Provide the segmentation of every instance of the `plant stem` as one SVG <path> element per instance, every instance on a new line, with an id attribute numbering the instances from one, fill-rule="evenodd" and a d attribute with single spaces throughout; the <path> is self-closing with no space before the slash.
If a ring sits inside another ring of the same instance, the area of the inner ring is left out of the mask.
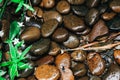
<path id="1" fill-rule="evenodd" d="M 0 21 L 2 17 L 6 6 L 8 1 L 10 0 L 5 0 L 5 2 L 2 8 L 0 15 Z"/>

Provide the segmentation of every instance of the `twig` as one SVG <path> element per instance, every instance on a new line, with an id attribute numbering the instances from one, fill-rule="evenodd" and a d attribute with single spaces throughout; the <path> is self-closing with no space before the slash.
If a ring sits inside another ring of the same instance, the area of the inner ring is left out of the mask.
<path id="1" fill-rule="evenodd" d="M 117 43 L 105 45 L 104 46 L 96 47 L 85 48 L 82 50 L 87 50 L 88 51 L 93 50 L 97 51 L 98 50 L 107 50 L 112 48 L 118 45 L 120 45 L 120 42 L 117 42 Z"/>

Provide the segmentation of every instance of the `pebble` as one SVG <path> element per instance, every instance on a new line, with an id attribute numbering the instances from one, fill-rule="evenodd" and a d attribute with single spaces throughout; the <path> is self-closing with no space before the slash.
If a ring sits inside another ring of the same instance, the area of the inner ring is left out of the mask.
<path id="1" fill-rule="evenodd" d="M 39 28 L 38 27 L 34 27 L 33 26 L 25 28 L 23 32 L 21 33 L 20 38 L 20 39 L 25 41 L 26 43 L 30 43 L 38 40 L 39 38 L 40 40 L 41 33 Z"/>
<path id="2" fill-rule="evenodd" d="M 42 9 L 38 7 L 34 7 L 34 10 L 36 11 L 33 12 L 29 10 L 28 9 L 27 14 L 29 17 L 33 17 L 37 16 L 38 18 L 42 18 L 43 16 L 43 10 Z"/>
<path id="3" fill-rule="evenodd" d="M 120 50 L 114 50 L 114 58 L 117 63 L 120 64 Z"/>
<path id="4" fill-rule="evenodd" d="M 56 56 L 60 51 L 60 47 L 56 42 L 52 41 L 50 46 L 50 50 L 48 54 L 54 56 Z"/>
<path id="5" fill-rule="evenodd" d="M 85 20 L 88 25 L 92 25 L 98 20 L 99 16 L 99 11 L 97 9 L 93 8 L 91 8 L 88 12 L 85 17 Z"/>
<path id="6" fill-rule="evenodd" d="M 120 13 L 120 0 L 115 0 L 111 1 L 110 5 L 109 5 L 111 9 L 115 12 Z"/>
<path id="7" fill-rule="evenodd" d="M 66 15 L 66 17 L 65 15 L 63 19 L 64 23 L 64 26 L 68 29 L 74 32 L 75 30 L 75 32 L 78 31 L 83 31 L 86 27 L 83 20 L 80 18 L 74 15 Z"/>
<path id="8" fill-rule="evenodd" d="M 33 6 L 34 5 L 35 6 L 39 5 L 42 0 L 30 0 Z"/>
<path id="9" fill-rule="evenodd" d="M 50 39 L 42 39 L 38 41 L 33 43 L 32 46 L 31 50 L 30 48 L 31 55 L 35 55 L 38 56 L 46 53 L 47 52 L 48 52 L 50 45 L 50 41 L 51 43 Z"/>
<path id="10" fill-rule="evenodd" d="M 48 9 L 54 7 L 55 3 L 55 0 L 42 0 L 43 6 L 43 7 Z"/>
<path id="11" fill-rule="evenodd" d="M 85 16 L 87 14 L 88 10 L 89 9 L 85 6 L 81 5 L 75 5 L 71 6 L 74 13 L 79 16 Z"/>
<path id="12" fill-rule="evenodd" d="M 79 5 L 84 3 L 86 1 L 84 0 L 67 0 L 70 4 L 75 5 Z"/>
<path id="13" fill-rule="evenodd" d="M 59 1 L 56 7 L 56 9 L 59 13 L 64 14 L 66 14 L 70 12 L 70 6 L 68 2 L 64 0 L 60 1 Z"/>
<path id="14" fill-rule="evenodd" d="M 51 19 L 49 20 L 44 23 L 43 24 L 41 28 L 41 32 L 43 37 L 49 37 L 55 30 L 58 26 L 59 23 L 58 22 L 56 19 Z"/>
<path id="15" fill-rule="evenodd" d="M 7 40 L 9 36 L 10 25 L 9 21 L 5 20 L 2 20 L 2 29 L 0 30 L 4 33 L 0 33 L 1 34 L 1 38 L 3 42 Z"/>
<path id="16" fill-rule="evenodd" d="M 58 68 L 60 71 L 61 75 L 61 79 L 64 80 L 74 80 L 74 77 L 72 72 L 70 68 L 70 57 L 68 53 L 62 53 L 64 54 L 59 54 L 56 58 L 55 63 Z M 67 77 L 66 78 L 66 76 L 67 76 Z"/>
<path id="17" fill-rule="evenodd" d="M 106 75 L 102 78 L 105 80 L 120 80 L 120 67 L 116 64 L 111 64 L 111 65 L 108 70 L 107 74 L 104 74 Z"/>
<path id="18" fill-rule="evenodd" d="M 55 66 L 51 65 L 42 65 L 37 67 L 36 66 L 35 73 L 35 77 L 39 80 L 58 80 L 58 79 L 60 75 L 59 71 Z"/>
<path id="19" fill-rule="evenodd" d="M 112 30 L 116 31 L 120 30 L 120 21 L 119 17 L 116 17 L 109 22 L 110 24 L 109 28 Z"/>
<path id="20" fill-rule="evenodd" d="M 45 22 L 48 20 L 52 19 L 56 19 L 59 23 L 62 23 L 62 18 L 61 14 L 56 11 L 47 11 L 43 13 L 43 18 Z"/>
<path id="21" fill-rule="evenodd" d="M 80 42 L 77 36 L 73 34 L 69 34 L 69 38 L 64 42 L 63 43 L 64 46 L 70 48 L 75 48 L 79 46 Z"/>
<path id="22" fill-rule="evenodd" d="M 105 69 L 105 63 L 101 56 L 97 53 L 93 52 L 92 54 L 92 52 L 88 54 L 87 57 L 87 64 L 91 73 L 94 75 L 99 75 L 103 74 L 103 73 Z"/>
<path id="23" fill-rule="evenodd" d="M 101 0 L 87 0 L 86 3 L 87 6 L 91 8 L 91 7 L 95 7 L 99 5 L 97 4 L 99 4 Z"/>
<path id="24" fill-rule="evenodd" d="M 72 56 L 73 60 L 82 62 L 86 60 L 86 56 L 87 56 L 85 51 L 79 50 L 75 50 L 77 51 L 73 51 L 71 54 L 71 58 Z"/>
<path id="25" fill-rule="evenodd" d="M 101 17 L 105 20 L 107 20 L 105 21 L 109 20 L 113 19 L 116 15 L 116 13 L 112 12 L 106 12 L 104 13 L 103 13 Z"/>
<path id="26" fill-rule="evenodd" d="M 109 30 L 104 21 L 103 20 L 99 20 L 93 27 L 89 35 L 89 40 L 90 42 L 94 41 L 97 37 L 102 36 L 106 34 L 108 34 Z"/>
<path id="27" fill-rule="evenodd" d="M 97 76 L 92 76 L 91 75 L 90 80 L 101 80 L 101 78 Z"/>
<path id="28" fill-rule="evenodd" d="M 57 42 L 63 42 L 67 40 L 69 36 L 68 31 L 64 28 L 57 28 L 53 34 L 52 37 L 52 39 L 56 41 Z"/>
<path id="29" fill-rule="evenodd" d="M 89 80 L 89 77 L 87 76 L 83 76 L 85 77 L 81 77 L 77 80 Z"/>
<path id="30" fill-rule="evenodd" d="M 89 34 L 91 30 L 89 27 L 85 27 L 87 28 L 83 31 L 81 32 L 75 32 L 75 34 L 79 35 L 83 35 L 84 36 Z"/>
<path id="31" fill-rule="evenodd" d="M 54 58 L 55 57 L 49 55 L 45 56 L 35 61 L 35 65 L 40 66 L 38 65 L 50 64 L 54 62 Z"/>
<path id="32" fill-rule="evenodd" d="M 64 67 L 69 68 L 70 66 L 70 55 L 68 53 L 65 53 L 57 55 L 55 62 L 56 65 L 60 70 Z"/>
<path id="33" fill-rule="evenodd" d="M 32 18 L 31 19 L 25 22 L 25 26 L 31 27 L 32 26 L 36 27 L 41 28 L 42 22 L 41 20 L 36 20 Z"/>
<path id="34" fill-rule="evenodd" d="M 72 70 L 74 75 L 78 77 L 81 77 L 85 75 L 87 71 L 87 70 L 84 64 L 80 63 L 79 63 L 73 67 Z"/>
<path id="35" fill-rule="evenodd" d="M 37 80 L 34 75 L 33 76 L 29 76 L 26 80 Z"/>

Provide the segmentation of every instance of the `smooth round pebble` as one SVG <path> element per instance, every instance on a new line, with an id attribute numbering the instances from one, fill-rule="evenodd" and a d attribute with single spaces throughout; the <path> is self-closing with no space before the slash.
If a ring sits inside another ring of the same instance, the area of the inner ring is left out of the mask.
<path id="1" fill-rule="evenodd" d="M 52 39 L 56 41 L 57 42 L 63 42 L 67 40 L 69 36 L 68 31 L 64 28 L 57 28 L 53 34 L 52 37 Z"/>
<path id="2" fill-rule="evenodd" d="M 43 19 L 46 23 L 46 21 L 51 19 L 55 19 L 60 23 L 62 23 L 62 18 L 61 14 L 56 11 L 47 11 L 43 13 Z"/>
<path id="3" fill-rule="evenodd" d="M 74 59 L 72 60 L 79 61 L 81 62 L 86 60 L 86 56 L 87 56 L 85 51 L 79 50 L 75 51 L 74 50 L 71 54 L 71 57 Z"/>
<path id="4" fill-rule="evenodd" d="M 78 77 L 81 77 L 85 75 L 87 71 L 87 70 L 84 64 L 80 63 L 79 63 L 73 67 L 72 70 L 74 75 Z"/>
<path id="5" fill-rule="evenodd" d="M 120 50 L 114 50 L 114 56 L 115 60 L 119 65 L 120 63 Z"/>
<path id="6" fill-rule="evenodd" d="M 39 80 L 58 80 L 58 79 L 60 75 L 59 71 L 55 66 L 49 65 L 40 65 L 42 66 L 38 66 L 35 70 L 35 77 Z"/>
<path id="7" fill-rule="evenodd" d="M 69 38 L 64 42 L 63 43 L 64 46 L 70 48 L 74 48 L 78 47 L 80 42 L 79 41 L 78 37 L 77 36 L 73 34 L 69 34 Z"/>
<path id="8" fill-rule="evenodd" d="M 50 39 L 42 39 L 38 41 L 33 43 L 32 46 L 31 50 L 30 48 L 31 55 L 36 55 L 36 56 L 44 54 L 49 50 L 50 44 L 51 43 Z"/>
<path id="9" fill-rule="evenodd" d="M 62 1 L 59 1 L 56 7 L 56 10 L 60 13 L 65 14 L 69 13 L 70 9 L 70 6 L 68 2 L 64 0 L 60 0 Z"/>
<path id="10" fill-rule="evenodd" d="M 40 29 L 36 27 L 27 27 L 27 29 L 26 27 L 22 33 L 21 32 L 20 39 L 25 41 L 27 43 L 33 42 L 39 39 L 41 35 Z"/>
<path id="11" fill-rule="evenodd" d="M 48 9 L 54 7 L 55 3 L 55 0 L 42 0 L 43 6 L 43 7 Z"/>
<path id="12" fill-rule="evenodd" d="M 92 54 L 92 52 L 88 54 L 87 57 L 87 64 L 91 73 L 94 75 L 99 75 L 103 74 L 103 73 L 105 69 L 105 63 L 101 56 L 97 53 L 93 52 Z"/>
<path id="13" fill-rule="evenodd" d="M 50 51 L 48 53 L 49 55 L 56 56 L 59 52 L 60 54 L 60 47 L 57 43 L 52 41 L 50 47 Z"/>
<path id="14" fill-rule="evenodd" d="M 58 21 L 56 19 L 53 19 L 49 20 L 44 23 L 43 24 L 41 28 L 41 32 L 43 37 L 49 37 L 55 30 L 58 26 Z"/>
<path id="15" fill-rule="evenodd" d="M 70 4 L 77 5 L 83 4 L 85 1 L 86 0 L 67 0 Z"/>

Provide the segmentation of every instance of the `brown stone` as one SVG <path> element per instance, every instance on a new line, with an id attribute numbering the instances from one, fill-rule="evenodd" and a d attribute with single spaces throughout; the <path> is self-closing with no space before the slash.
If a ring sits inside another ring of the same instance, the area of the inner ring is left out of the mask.
<path id="1" fill-rule="evenodd" d="M 115 60 L 119 65 L 120 63 L 120 50 L 114 50 L 114 56 Z"/>
<path id="2" fill-rule="evenodd" d="M 90 42 L 94 41 L 97 37 L 102 36 L 106 34 L 108 34 L 109 31 L 108 28 L 103 20 L 99 20 L 93 27 L 89 35 L 89 40 Z"/>
<path id="3" fill-rule="evenodd" d="M 40 29 L 36 27 L 28 27 L 25 29 L 24 30 L 21 34 L 20 37 L 21 40 L 23 40 L 28 43 L 29 42 L 33 42 L 39 39 L 41 34 Z"/>
<path id="4" fill-rule="evenodd" d="M 97 53 L 93 52 L 95 53 L 89 53 L 87 56 L 87 62 L 90 72 L 94 75 L 99 75 L 103 74 L 103 73 L 105 69 L 105 63 L 101 56 Z"/>
<path id="5" fill-rule="evenodd" d="M 35 70 L 35 77 L 39 80 L 58 80 L 58 79 L 60 75 L 59 71 L 55 66 L 49 65 L 40 65 L 42 66 L 38 66 Z"/>

